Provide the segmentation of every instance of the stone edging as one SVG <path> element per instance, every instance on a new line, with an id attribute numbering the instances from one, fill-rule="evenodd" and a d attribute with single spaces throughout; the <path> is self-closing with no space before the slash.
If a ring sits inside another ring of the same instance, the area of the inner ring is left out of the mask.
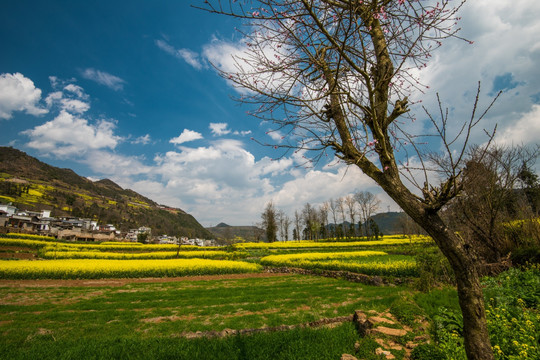
<path id="1" fill-rule="evenodd" d="M 374 276 L 343 271 L 319 270 L 313 270 L 300 268 L 284 267 L 265 267 L 265 272 L 272 273 L 289 273 L 305 275 L 312 275 L 340 279 L 344 279 L 353 282 L 376 286 L 392 286 L 411 283 L 413 280 L 409 278 L 402 278 Z"/>
<path id="2" fill-rule="evenodd" d="M 219 338 L 236 335 L 249 335 L 257 333 L 262 333 L 282 331 L 290 330 L 300 328 L 311 328 L 353 321 L 353 315 L 348 316 L 344 316 L 332 318 L 327 318 L 307 323 L 295 325 L 283 325 L 275 327 L 268 327 L 249 329 L 242 329 L 238 330 L 230 329 L 225 329 L 221 331 L 208 331 L 186 332 L 179 335 L 188 339 L 197 338 Z"/>

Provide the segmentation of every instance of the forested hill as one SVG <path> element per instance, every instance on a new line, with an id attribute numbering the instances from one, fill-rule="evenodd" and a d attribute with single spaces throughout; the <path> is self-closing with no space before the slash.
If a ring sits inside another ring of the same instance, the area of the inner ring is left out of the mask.
<path id="1" fill-rule="evenodd" d="M 265 230 L 255 226 L 231 226 L 225 223 L 221 223 L 213 227 L 207 227 L 206 229 L 213 233 L 216 238 L 223 240 L 235 240 L 239 238 L 243 239 L 247 241 L 253 241 L 257 242 L 265 239 Z"/>
<path id="2" fill-rule="evenodd" d="M 80 176 L 70 169 L 64 169 L 55 167 L 42 162 L 19 150 L 9 147 L 0 147 L 0 203 L 12 203 L 20 209 L 27 210 L 37 210 L 48 209 L 53 210 L 52 216 L 71 216 L 89 218 L 93 218 L 104 224 L 113 224 L 119 229 L 123 231 L 142 226 L 147 226 L 151 228 L 154 235 L 166 234 L 170 235 L 195 237 L 211 239 L 213 235 L 207 230 L 192 216 L 182 210 L 160 205 L 132 190 L 124 189 L 109 179 L 100 180 L 95 182 Z"/>

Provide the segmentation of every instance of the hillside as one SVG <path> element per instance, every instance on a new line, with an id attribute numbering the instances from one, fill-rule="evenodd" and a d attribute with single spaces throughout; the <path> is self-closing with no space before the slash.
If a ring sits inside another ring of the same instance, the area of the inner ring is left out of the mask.
<path id="1" fill-rule="evenodd" d="M 259 228 L 255 226 L 231 226 L 224 223 L 221 223 L 214 227 L 207 227 L 206 229 L 215 235 L 218 239 L 225 240 L 232 240 L 237 238 L 241 238 L 248 241 L 260 241 L 265 238 L 264 234 L 264 230 Z"/>
<path id="2" fill-rule="evenodd" d="M 381 233 L 385 235 L 391 235 L 407 233 L 422 233 L 422 231 L 415 226 L 405 213 L 401 212 L 387 212 L 383 213 L 379 213 L 372 216 L 371 217 L 377 225 Z M 350 222 L 346 221 L 342 224 L 348 229 L 350 225 Z M 334 228 L 335 224 L 329 224 L 328 226 L 329 232 Z M 362 229 L 366 229 L 365 228 L 367 224 L 363 222 Z M 342 226 L 339 223 L 338 226 Z"/>
<path id="3" fill-rule="evenodd" d="M 130 189 L 124 189 L 109 179 L 105 179 L 94 182 L 78 175 L 73 170 L 57 168 L 42 162 L 16 149 L 9 147 L 0 147 L 0 203 L 11 203 L 21 209 L 33 210 L 50 209 L 54 217 L 65 216 L 92 218 L 104 224 L 114 224 L 119 230 L 124 231 L 142 226 L 149 226 L 155 236 L 163 234 L 204 238 L 210 239 L 214 236 L 198 223 L 196 219 L 182 210 L 160 205 Z"/>
<path id="4" fill-rule="evenodd" d="M 380 213 L 372 216 L 372 218 L 375 222 L 379 228 L 382 233 L 386 235 L 401 234 L 404 232 L 403 223 L 407 218 L 406 214 L 402 212 L 388 212 L 384 213 Z"/>

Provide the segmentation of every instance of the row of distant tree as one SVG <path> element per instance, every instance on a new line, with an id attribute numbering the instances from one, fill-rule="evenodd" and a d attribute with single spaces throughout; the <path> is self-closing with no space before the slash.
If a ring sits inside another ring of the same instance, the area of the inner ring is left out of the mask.
<path id="1" fill-rule="evenodd" d="M 382 235 L 375 221 L 371 218 L 379 208 L 380 202 L 377 196 L 368 191 L 361 191 L 334 199 L 332 198 L 318 206 L 306 203 L 301 210 L 296 210 L 292 219 L 282 210 L 277 208 L 273 202 L 267 203 L 261 217 L 261 226 L 265 232 L 267 241 L 271 242 L 279 240 L 288 241 L 292 230 L 292 240 L 317 240 L 330 237 L 339 238 L 364 236 L 377 238 Z"/>

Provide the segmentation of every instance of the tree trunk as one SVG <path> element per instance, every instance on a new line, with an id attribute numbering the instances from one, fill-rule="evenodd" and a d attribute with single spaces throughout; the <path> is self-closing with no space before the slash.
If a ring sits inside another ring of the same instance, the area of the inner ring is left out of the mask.
<path id="1" fill-rule="evenodd" d="M 451 265 L 456 277 L 459 302 L 463 317 L 464 340 L 466 353 L 469 360 L 493 360 L 494 356 L 487 327 L 483 293 L 481 287 L 476 262 L 472 247 L 455 234 L 443 221 L 436 210 L 431 209 L 427 204 L 419 202 L 405 187 L 396 182 L 386 182 L 384 178 L 379 183 L 383 188 L 404 211 L 431 236 Z"/>
<path id="2" fill-rule="evenodd" d="M 459 302 L 463 317 L 463 325 L 465 344 L 465 348 L 468 359 L 483 359 L 490 360 L 494 358 L 486 322 L 483 293 L 480 284 L 479 278 L 476 269 L 469 271 L 466 269 L 460 269 L 457 274 L 455 269 L 458 291 Z"/>
<path id="3" fill-rule="evenodd" d="M 484 302 L 484 298 L 476 265 L 475 257 L 472 253 L 472 248 L 447 228 L 441 218 L 436 214 L 425 213 L 422 220 L 421 225 L 434 240 L 448 260 L 455 274 L 456 278 L 459 302 L 463 317 L 463 325 L 465 348 L 468 360 L 476 359 L 489 360 L 495 359 L 494 358 L 488 331 L 487 326 Z"/>

